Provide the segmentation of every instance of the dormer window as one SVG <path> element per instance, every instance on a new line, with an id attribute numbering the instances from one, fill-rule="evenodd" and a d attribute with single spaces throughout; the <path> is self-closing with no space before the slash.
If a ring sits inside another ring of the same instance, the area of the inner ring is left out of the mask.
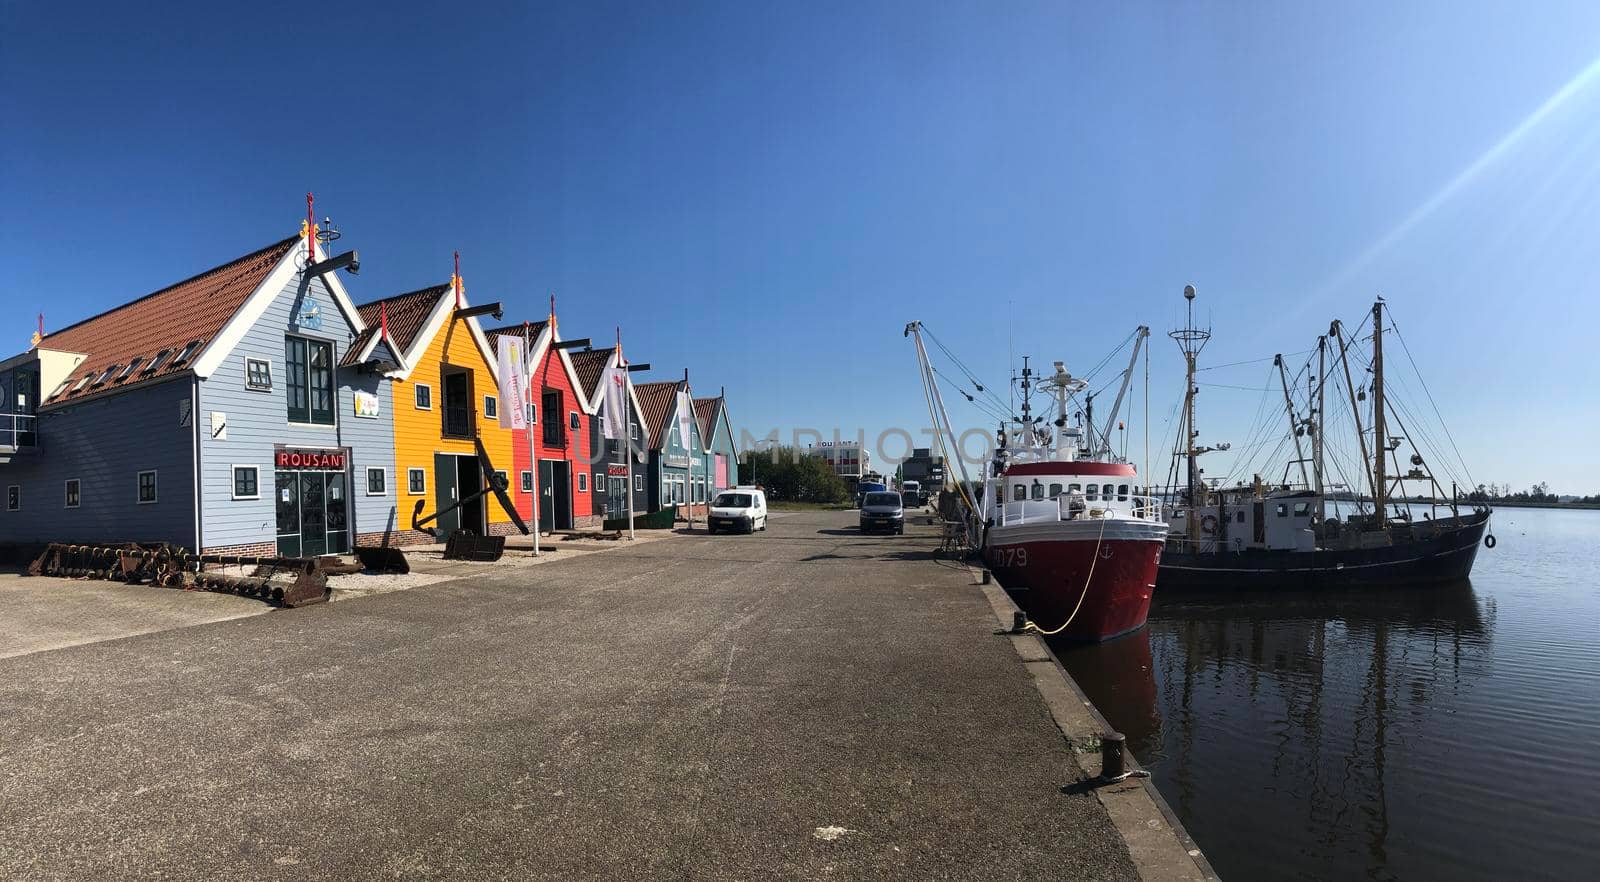
<path id="1" fill-rule="evenodd" d="M 155 357 L 144 369 L 142 373 L 148 374 L 156 371 L 163 365 L 173 351 L 169 348 L 160 350 Z"/>
<path id="2" fill-rule="evenodd" d="M 184 346 L 172 363 L 173 368 L 179 366 L 187 362 L 200 345 L 200 341 L 192 341 Z"/>
<path id="3" fill-rule="evenodd" d="M 118 382 L 124 381 L 133 375 L 138 368 L 144 361 L 144 357 L 138 357 L 133 359 L 125 369 L 121 372 L 117 378 Z"/>

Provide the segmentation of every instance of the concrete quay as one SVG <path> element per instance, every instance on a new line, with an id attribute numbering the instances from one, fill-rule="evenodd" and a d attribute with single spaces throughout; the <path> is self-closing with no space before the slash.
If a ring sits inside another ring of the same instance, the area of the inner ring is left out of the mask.
<path id="1" fill-rule="evenodd" d="M 1010 600 L 961 562 L 935 558 L 933 528 L 914 524 L 904 536 L 860 537 L 851 512 L 774 514 L 769 531 L 751 536 L 677 535 L 523 567 L 458 563 L 445 580 L 292 611 L 142 622 L 143 633 L 39 636 L 0 661 L 0 879 L 1188 879 L 1211 878 L 1209 867 L 1142 782 L 1090 787 L 1099 760 L 1086 743 L 1100 723 L 1040 640 L 995 633 L 1010 622 Z M 49 592 L 29 589 L 30 622 L 48 623 Z M 116 585 L 121 602 L 147 591 L 171 603 L 172 589 Z"/>

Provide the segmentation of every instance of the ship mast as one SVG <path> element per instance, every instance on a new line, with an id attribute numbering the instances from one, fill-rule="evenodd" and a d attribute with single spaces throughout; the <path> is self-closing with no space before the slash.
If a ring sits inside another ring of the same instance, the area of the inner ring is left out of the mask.
<path id="1" fill-rule="evenodd" d="M 1313 456 L 1313 470 L 1315 481 L 1315 489 L 1319 499 L 1319 508 L 1323 505 L 1322 498 L 1324 494 L 1323 461 L 1323 423 L 1325 419 L 1325 400 L 1324 393 L 1326 381 L 1326 359 L 1327 339 L 1324 334 L 1318 338 L 1318 372 L 1316 390 L 1315 417 L 1307 422 L 1312 432 Z M 1322 514 L 1319 510 L 1319 521 Z"/>
<path id="2" fill-rule="evenodd" d="M 1181 425 L 1183 433 L 1182 445 L 1186 466 L 1187 503 L 1191 506 L 1200 506 L 1199 472 L 1195 461 L 1201 451 L 1196 448 L 1195 441 L 1198 436 L 1194 420 L 1194 398 L 1198 390 L 1195 381 L 1196 359 L 1210 337 L 1210 331 L 1195 328 L 1193 317 L 1193 303 L 1196 296 L 1195 288 L 1188 284 L 1183 291 L 1187 304 L 1187 323 L 1185 328 L 1169 332 L 1168 336 L 1176 341 L 1184 355 L 1186 367 L 1186 384 Z M 1198 541 L 1199 519 L 1195 517 L 1186 518 L 1188 537 L 1191 541 Z"/>
<path id="3" fill-rule="evenodd" d="M 1339 356 L 1346 381 L 1346 385 L 1350 400 L 1352 418 L 1354 422 L 1363 465 L 1363 472 L 1370 482 L 1374 473 L 1366 466 L 1370 462 L 1367 452 L 1365 435 L 1360 416 L 1359 399 L 1356 393 L 1348 361 L 1348 347 L 1344 337 L 1342 323 L 1336 319 L 1331 323 L 1329 333 L 1339 343 Z M 1353 488 L 1356 493 L 1357 506 L 1360 511 L 1359 488 Z M 1378 497 L 1374 483 L 1373 490 L 1374 498 Z"/>
<path id="4" fill-rule="evenodd" d="M 1278 370 L 1286 407 L 1286 412 L 1289 420 L 1290 430 L 1296 453 L 1296 458 L 1302 477 L 1302 484 L 1309 483 L 1306 472 L 1305 459 L 1300 439 L 1300 426 L 1287 385 L 1287 378 L 1281 354 L 1275 354 L 1274 363 Z"/>
<path id="5" fill-rule="evenodd" d="M 1382 298 L 1372 308 L 1373 330 L 1372 392 L 1374 413 L 1374 445 L 1373 474 L 1374 498 L 1380 528 L 1385 524 L 1388 492 L 1388 485 L 1386 472 L 1387 458 L 1391 448 L 1386 432 L 1386 420 L 1383 377 L 1382 327 Z"/>

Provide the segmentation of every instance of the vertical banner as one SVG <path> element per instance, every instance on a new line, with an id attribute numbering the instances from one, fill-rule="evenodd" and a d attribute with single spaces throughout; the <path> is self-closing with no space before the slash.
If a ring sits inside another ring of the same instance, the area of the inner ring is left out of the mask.
<path id="1" fill-rule="evenodd" d="M 613 440 L 628 440 L 628 412 L 626 396 L 627 372 L 625 366 L 614 362 L 608 369 L 604 378 L 603 419 L 603 430 L 605 438 Z"/>
<path id="2" fill-rule="evenodd" d="M 678 411 L 677 416 L 681 441 L 687 455 L 692 455 L 692 437 L 690 425 L 693 407 L 692 401 L 687 391 L 679 391 L 677 395 L 678 403 Z"/>
<path id="3" fill-rule="evenodd" d="M 497 335 L 497 377 L 502 401 L 499 410 L 499 426 L 522 431 L 527 428 L 526 419 L 527 415 L 526 394 L 527 382 L 523 340 L 515 335 Z"/>

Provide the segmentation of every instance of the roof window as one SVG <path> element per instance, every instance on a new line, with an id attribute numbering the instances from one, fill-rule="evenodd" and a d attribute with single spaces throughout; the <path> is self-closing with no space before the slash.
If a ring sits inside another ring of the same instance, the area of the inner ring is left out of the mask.
<path id="1" fill-rule="evenodd" d="M 93 374 L 85 374 L 72 389 L 73 393 L 82 389 L 92 378 Z"/>
<path id="2" fill-rule="evenodd" d="M 153 373 L 162 366 L 173 351 L 169 348 L 160 350 L 154 359 L 145 368 L 143 373 Z"/>
<path id="3" fill-rule="evenodd" d="M 71 383 L 70 377 L 68 380 L 64 381 L 51 393 L 50 397 L 53 398 L 59 396 L 66 391 Z"/>
<path id="4" fill-rule="evenodd" d="M 172 362 L 172 367 L 177 367 L 188 361 L 200 344 L 199 340 L 188 342 Z"/>
<path id="5" fill-rule="evenodd" d="M 90 385 L 97 387 L 102 385 L 109 381 L 112 376 L 123 366 L 114 364 L 106 368 Z"/>
<path id="6" fill-rule="evenodd" d="M 117 378 L 118 382 L 125 381 L 135 373 L 138 368 L 144 361 L 144 357 L 135 357 L 129 364 L 120 374 Z"/>

